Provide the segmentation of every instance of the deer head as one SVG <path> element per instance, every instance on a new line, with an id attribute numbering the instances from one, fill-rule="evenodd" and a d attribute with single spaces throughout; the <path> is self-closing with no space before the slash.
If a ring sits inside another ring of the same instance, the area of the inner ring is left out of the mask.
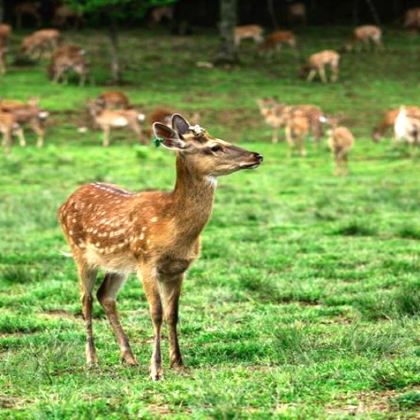
<path id="1" fill-rule="evenodd" d="M 263 156 L 257 153 L 251 152 L 233 145 L 223 140 L 213 137 L 204 129 L 198 125 L 192 126 L 185 118 L 178 114 L 173 114 L 171 121 L 171 128 L 161 123 L 155 122 L 153 125 L 154 134 L 161 140 L 161 145 L 170 150 L 176 151 L 178 155 L 184 162 L 188 170 L 198 178 L 203 178 L 207 176 L 221 176 L 229 174 L 242 169 L 252 169 L 258 167 L 263 160 Z"/>

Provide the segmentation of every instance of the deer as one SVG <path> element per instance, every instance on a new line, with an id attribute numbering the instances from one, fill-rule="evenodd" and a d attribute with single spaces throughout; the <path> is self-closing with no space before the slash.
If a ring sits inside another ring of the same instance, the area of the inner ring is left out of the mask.
<path id="1" fill-rule="evenodd" d="M 331 70 L 331 82 L 335 82 L 338 80 L 340 55 L 336 51 L 330 50 L 325 50 L 318 53 L 312 54 L 308 59 L 306 64 L 302 67 L 301 72 L 302 76 L 306 77 L 307 81 L 310 82 L 314 79 L 317 74 L 318 73 L 322 82 L 327 83 L 328 81 L 325 70 L 326 66 L 329 66 Z"/>
<path id="2" fill-rule="evenodd" d="M 348 156 L 350 151 L 353 147 L 355 142 L 352 132 L 346 127 L 338 125 L 340 119 L 331 117 L 328 118 L 323 116 L 321 118 L 321 122 L 330 124 L 331 128 L 327 133 L 328 137 L 328 145 L 332 153 L 335 163 L 335 168 L 334 175 L 348 175 Z"/>
<path id="3" fill-rule="evenodd" d="M 86 360 L 88 365 L 96 364 L 97 360 L 92 327 L 92 293 L 98 269 L 102 268 L 107 273 L 97 293 L 97 297 L 105 312 L 119 344 L 122 360 L 129 365 L 138 365 L 119 319 L 116 304 L 116 297 L 129 272 L 136 272 L 142 283 L 148 301 L 154 332 L 153 348 L 150 366 L 150 378 L 157 381 L 163 377 L 161 350 L 161 329 L 164 318 L 169 327 L 170 368 L 182 368 L 183 362 L 179 344 L 177 329 L 179 302 L 184 275 L 190 265 L 198 258 L 200 250 L 200 235 L 210 218 L 214 200 L 217 178 L 240 170 L 257 168 L 264 159 L 259 153 L 249 151 L 212 136 L 200 126 L 192 126 L 181 114 L 173 114 L 171 127 L 157 122 L 153 124 L 154 134 L 164 148 L 176 153 L 176 182 L 172 192 L 148 191 L 133 193 L 113 185 L 100 183 L 85 184 L 77 189 L 58 210 L 58 217 L 78 270 L 84 319 L 86 331 Z"/>
<path id="4" fill-rule="evenodd" d="M 0 23 L 0 45 L 6 45 L 7 47 L 9 39 L 12 32 L 12 27 L 9 25 Z"/>
<path id="5" fill-rule="evenodd" d="M 55 83 L 60 83 L 60 81 L 67 85 L 68 81 L 69 72 L 73 72 L 79 76 L 79 85 L 83 86 L 89 73 L 88 63 L 85 57 L 86 51 L 77 46 L 73 45 L 64 45 L 55 51 L 52 56 L 48 69 L 48 77 Z"/>
<path id="6" fill-rule="evenodd" d="M 287 125 L 287 118 L 295 112 L 301 112 L 307 118 L 310 131 L 316 143 L 319 143 L 322 137 L 323 133 L 320 119 L 323 114 L 320 108 L 314 105 L 307 104 L 293 105 L 280 104 L 276 98 L 263 98 L 257 100 L 257 104 L 259 107 L 261 115 L 264 117 L 266 123 L 273 128 L 272 143 L 278 143 L 278 132 L 281 128 L 285 128 Z"/>
<path id="7" fill-rule="evenodd" d="M 292 49 L 296 50 L 297 44 L 296 37 L 294 33 L 290 31 L 279 30 L 268 35 L 266 37 L 262 44 L 260 44 L 259 50 L 261 53 L 272 54 L 276 51 L 279 51 L 283 44 L 288 44 Z"/>
<path id="8" fill-rule="evenodd" d="M 0 131 L 3 135 L 2 145 L 6 153 L 9 153 L 12 143 L 12 136 L 15 135 L 19 140 L 20 146 L 24 147 L 26 144 L 22 128 L 17 122 L 15 117 L 12 113 L 0 111 Z"/>
<path id="9" fill-rule="evenodd" d="M 299 23 L 305 25 L 306 25 L 307 21 L 306 7 L 304 3 L 300 2 L 296 2 L 298 3 L 293 3 L 288 6 L 288 20 L 289 24 L 294 24 Z"/>
<path id="10" fill-rule="evenodd" d="M 140 113 L 133 109 L 121 110 L 114 110 L 104 109 L 98 106 L 94 101 L 89 102 L 89 110 L 95 125 L 103 131 L 103 147 L 108 147 L 110 144 L 110 135 L 111 129 L 118 128 L 128 128 L 134 132 L 138 137 L 140 142 L 144 142 L 142 134 L 141 122 L 144 122 L 145 118 L 144 114 Z"/>
<path id="11" fill-rule="evenodd" d="M 39 11 L 41 4 L 41 2 L 24 1 L 17 4 L 14 8 L 14 13 L 16 17 L 16 24 L 18 29 L 21 29 L 22 25 L 22 18 L 24 15 L 31 16 L 35 21 L 37 26 L 40 27 L 42 22 L 41 15 Z"/>
<path id="12" fill-rule="evenodd" d="M 54 15 L 52 21 L 55 26 L 61 27 L 66 26 L 68 22 L 72 22 L 74 27 L 76 29 L 83 24 L 83 16 L 81 12 L 76 10 L 68 5 L 64 4 L 57 6 L 54 11 Z"/>
<path id="13" fill-rule="evenodd" d="M 382 50 L 384 49 L 382 41 L 382 30 L 378 26 L 372 25 L 362 25 L 364 26 L 359 26 L 354 29 L 352 37 L 345 45 L 345 50 L 348 51 L 356 50 L 359 46 L 361 51 L 365 46 L 368 51 L 371 47 L 375 50 Z"/>
<path id="14" fill-rule="evenodd" d="M 381 121 L 374 127 L 372 134 L 372 138 L 374 142 L 379 142 L 381 138 L 385 135 L 388 130 L 394 127 L 396 119 L 399 113 L 400 108 L 395 108 L 385 112 L 383 117 Z M 420 117 L 420 107 L 412 106 L 405 106 L 408 116 Z"/>
<path id="15" fill-rule="evenodd" d="M 293 152 L 293 150 L 298 150 L 302 157 L 306 156 L 306 152 L 304 143 L 305 139 L 309 132 L 309 123 L 307 118 L 304 112 L 300 110 L 296 110 L 289 113 L 286 120 L 286 139 L 289 145 L 290 149 L 290 156 Z"/>
<path id="16" fill-rule="evenodd" d="M 39 104 L 39 100 L 36 98 L 31 98 L 25 103 L 22 102 L 0 99 L 0 112 L 6 112 L 12 114 L 19 125 L 23 125 L 27 124 L 38 137 L 36 145 L 37 147 L 41 147 L 44 145 L 45 129 L 47 119 L 50 114 L 46 111 L 40 109 Z M 21 139 L 22 137 L 21 145 L 25 145 L 26 142 L 22 131 Z"/>
<path id="17" fill-rule="evenodd" d="M 405 106 L 401 106 L 395 121 L 394 128 L 394 132 L 396 141 L 403 142 L 407 142 L 411 146 L 420 145 L 420 115 L 409 114 Z"/>
<path id="18" fill-rule="evenodd" d="M 57 48 L 60 40 L 61 34 L 59 30 L 53 29 L 45 29 L 36 31 L 22 40 L 21 48 L 21 52 L 35 59 L 39 59 L 44 56 L 48 55 Z"/>
<path id="19" fill-rule="evenodd" d="M 98 107 L 102 107 L 104 109 L 126 109 L 130 108 L 130 102 L 126 94 L 120 91 L 106 91 L 101 94 L 96 98 L 95 102 Z"/>
<path id="20" fill-rule="evenodd" d="M 416 7 L 418 8 L 412 8 L 407 10 L 404 17 L 403 27 L 407 29 L 418 30 L 420 30 L 420 7 Z"/>
<path id="21" fill-rule="evenodd" d="M 244 25 L 242 26 L 236 26 L 234 30 L 234 40 L 236 47 L 239 47 L 242 40 L 245 39 L 253 39 L 257 45 L 263 43 L 263 28 L 258 25 Z"/>
<path id="22" fill-rule="evenodd" d="M 149 20 L 151 25 L 159 25 L 162 21 L 167 20 L 168 22 L 172 22 L 174 17 L 174 10 L 173 6 L 159 6 L 153 8 L 150 14 L 150 18 Z"/>
<path id="23" fill-rule="evenodd" d="M 7 46 L 0 43 L 0 74 L 4 75 L 6 72 L 6 55 L 8 51 L 8 47 Z"/>

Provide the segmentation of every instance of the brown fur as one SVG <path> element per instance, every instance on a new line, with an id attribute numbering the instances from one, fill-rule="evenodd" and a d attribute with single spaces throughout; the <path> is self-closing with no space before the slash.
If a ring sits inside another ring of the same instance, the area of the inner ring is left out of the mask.
<path id="1" fill-rule="evenodd" d="M 6 55 L 8 51 L 8 50 L 7 46 L 3 45 L 0 44 L 0 74 L 5 74 L 7 70 L 6 67 Z"/>
<path id="2" fill-rule="evenodd" d="M 82 25 L 83 21 L 83 17 L 81 12 L 75 10 L 67 4 L 57 6 L 59 7 L 55 7 L 53 19 L 53 24 L 57 26 L 65 26 L 70 23 L 73 23 L 74 28 L 77 28 Z"/>
<path id="3" fill-rule="evenodd" d="M 46 120 L 49 114 L 46 112 L 40 109 L 38 99 L 30 99 L 25 103 L 17 101 L 4 100 L 0 100 L 0 112 L 8 112 L 14 115 L 17 123 L 21 125 L 24 124 L 28 124 L 31 129 L 38 135 L 37 143 L 37 147 L 42 147 L 44 143 Z"/>
<path id="4" fill-rule="evenodd" d="M 172 122 L 173 129 L 159 123 L 154 124 L 155 134 L 162 139 L 164 147 L 176 151 L 176 183 L 173 192 L 152 191 L 132 193 L 112 185 L 102 184 L 87 184 L 77 189 L 59 209 L 59 219 L 79 271 L 81 295 L 87 334 L 86 357 L 89 365 L 97 362 L 92 330 L 92 292 L 98 268 L 105 269 L 106 275 L 97 295 L 117 338 L 124 361 L 131 365 L 137 364 L 119 320 L 116 305 L 116 297 L 129 272 L 136 272 L 141 277 L 148 302 L 154 329 L 153 353 L 150 368 L 151 379 L 156 380 L 162 378 L 162 368 L 160 342 L 163 317 L 167 321 L 169 330 L 170 367 L 179 367 L 183 365 L 177 334 L 178 305 L 184 273 L 199 255 L 200 247 L 200 235 L 210 217 L 214 200 L 215 184 L 212 177 L 229 174 L 241 169 L 257 167 L 261 162 L 263 157 L 212 137 L 200 129 L 190 130 L 190 125 L 182 116 L 174 115 Z"/>
<path id="5" fill-rule="evenodd" d="M 288 6 L 288 20 L 290 24 L 294 24 L 298 23 L 306 25 L 305 24 L 307 23 L 306 8 L 305 4 L 303 3 L 294 3 Z"/>
<path id="6" fill-rule="evenodd" d="M 10 25 L 6 24 L 0 24 L 0 46 L 7 45 L 11 34 L 12 32 L 12 28 Z"/>
<path id="7" fill-rule="evenodd" d="M 295 34 L 291 31 L 286 31 L 280 30 L 282 31 L 277 31 L 267 35 L 264 41 L 259 48 L 260 52 L 265 53 L 272 53 L 277 50 L 281 48 L 282 44 L 288 44 L 291 48 L 295 49 L 297 44 L 296 38 Z"/>
<path id="8" fill-rule="evenodd" d="M 0 111 L 0 131 L 3 135 L 2 145 L 6 153 L 9 153 L 12 143 L 12 135 L 14 134 L 19 138 L 19 142 L 21 146 L 25 146 L 25 141 L 23 131 L 20 126 L 17 122 L 15 117 L 12 113 Z"/>
<path id="9" fill-rule="evenodd" d="M 288 143 L 290 147 L 290 151 L 298 150 L 301 156 L 306 156 L 305 144 L 304 146 L 305 139 L 309 132 L 309 124 L 307 116 L 302 110 L 297 109 L 291 111 L 287 117 L 286 128 L 286 138 Z"/>
<path id="10" fill-rule="evenodd" d="M 302 69 L 302 75 L 307 77 L 307 81 L 311 82 L 315 77 L 317 73 L 318 73 L 323 83 L 327 83 L 328 81 L 325 69 L 328 65 L 331 69 L 331 81 L 336 82 L 338 78 L 339 70 L 339 65 L 340 55 L 336 52 L 332 50 L 325 50 L 318 53 L 313 54 L 308 58 L 307 63 Z"/>
<path id="11" fill-rule="evenodd" d="M 245 25 L 241 26 L 236 26 L 234 30 L 234 36 L 235 44 L 238 48 L 243 39 L 252 39 L 258 44 L 263 41 L 263 28 L 258 25 Z"/>
<path id="12" fill-rule="evenodd" d="M 96 105 L 105 109 L 126 109 L 130 108 L 130 103 L 128 98 L 123 92 L 119 91 L 107 91 L 99 95 L 95 101 Z"/>
<path id="13" fill-rule="evenodd" d="M 153 25 L 157 25 L 159 24 L 165 19 L 169 21 L 173 21 L 174 12 L 173 7 L 174 6 L 157 6 L 159 7 L 154 7 L 150 14 L 150 23 Z"/>
<path id="14" fill-rule="evenodd" d="M 405 14 L 404 19 L 403 27 L 408 29 L 419 30 L 420 30 L 420 7 L 416 7 L 418 8 L 412 8 L 407 10 Z"/>
<path id="15" fill-rule="evenodd" d="M 59 31 L 55 29 L 45 29 L 34 32 L 30 35 L 26 37 L 22 40 L 21 48 L 22 52 L 34 58 L 39 59 L 45 56 L 50 54 L 57 48 L 61 35 Z"/>
<path id="16" fill-rule="evenodd" d="M 329 137 L 328 142 L 329 147 L 332 152 L 334 158 L 335 164 L 335 175 L 347 175 L 348 171 L 348 155 L 354 144 L 354 138 L 351 132 L 348 128 L 341 126 L 337 126 L 336 122 L 333 121 L 331 130 L 328 133 Z"/>
<path id="17" fill-rule="evenodd" d="M 345 47 L 349 51 L 358 48 L 361 50 L 365 49 L 365 48 L 369 50 L 372 47 L 377 50 L 379 49 L 383 49 L 382 38 L 382 30 L 378 26 L 372 25 L 364 25 L 355 28 L 352 37 Z"/>
<path id="18" fill-rule="evenodd" d="M 22 26 L 22 18 L 24 15 L 31 16 L 35 20 L 38 27 L 41 26 L 42 21 L 40 12 L 39 11 L 41 4 L 40 0 L 36 2 L 30 1 L 24 1 L 17 4 L 14 8 L 14 13 L 16 17 L 16 25 L 19 30 Z"/>

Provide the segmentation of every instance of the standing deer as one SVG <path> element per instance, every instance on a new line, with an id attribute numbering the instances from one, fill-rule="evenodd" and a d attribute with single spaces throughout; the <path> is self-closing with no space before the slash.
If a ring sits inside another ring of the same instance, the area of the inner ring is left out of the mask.
<path id="1" fill-rule="evenodd" d="M 16 135 L 18 138 L 21 146 L 25 146 L 25 141 L 23 131 L 20 125 L 18 124 L 14 115 L 10 113 L 0 111 L 0 132 L 3 136 L 2 146 L 7 154 L 9 152 L 12 144 L 12 135 Z"/>
<path id="2" fill-rule="evenodd" d="M 119 91 L 108 91 L 102 93 L 96 98 L 95 103 L 98 107 L 105 109 L 126 109 L 130 108 L 130 102 L 127 96 L 123 92 Z"/>
<path id="3" fill-rule="evenodd" d="M 288 22 L 293 25 L 294 24 L 301 24 L 306 25 L 307 21 L 306 7 L 304 3 L 302 2 L 295 2 L 297 3 L 293 3 L 288 6 Z"/>
<path id="4" fill-rule="evenodd" d="M 287 117 L 286 124 L 286 139 L 289 145 L 290 149 L 290 155 L 294 150 L 298 150 L 301 156 L 306 156 L 305 143 L 305 139 L 309 132 L 309 125 L 308 120 L 304 112 L 300 110 L 296 110 L 289 113 Z"/>
<path id="5" fill-rule="evenodd" d="M 270 55 L 274 53 L 275 51 L 279 51 L 283 44 L 288 44 L 292 49 L 296 50 L 297 43 L 295 34 L 291 31 L 286 31 L 280 30 L 282 31 L 277 31 L 267 35 L 263 43 L 260 45 L 259 50 L 261 53 L 265 53 Z"/>
<path id="6" fill-rule="evenodd" d="M 44 143 L 46 121 L 49 115 L 49 112 L 41 110 L 39 106 L 39 101 L 35 98 L 31 98 L 25 103 L 18 101 L 0 100 L 0 112 L 6 112 L 12 114 L 19 125 L 28 124 L 32 130 L 36 133 L 38 137 L 36 147 L 42 147 Z M 21 145 L 25 145 L 26 142 L 22 131 L 22 136 Z"/>
<path id="7" fill-rule="evenodd" d="M 12 29 L 10 25 L 6 24 L 1 24 L 0 22 L 0 45 L 7 45 L 11 34 L 12 33 Z"/>
<path id="8" fill-rule="evenodd" d="M 16 24 L 18 29 L 21 29 L 22 25 L 22 18 L 24 15 L 31 16 L 35 20 L 37 27 L 41 26 L 42 21 L 40 12 L 39 11 L 41 4 L 40 2 L 24 1 L 14 6 L 14 13 L 16 17 Z"/>
<path id="9" fill-rule="evenodd" d="M 354 49 L 355 51 L 358 46 L 362 51 L 365 47 L 368 51 L 372 47 L 377 50 L 381 50 L 384 48 L 382 42 L 382 30 L 378 26 L 372 25 L 364 25 L 355 28 L 353 32 L 352 38 L 345 45 L 345 50 L 350 51 Z"/>
<path id="10" fill-rule="evenodd" d="M 328 145 L 333 155 L 335 163 L 335 175 L 348 175 L 348 155 L 354 144 L 354 139 L 353 135 L 349 129 L 343 126 L 338 126 L 338 118 L 322 118 L 322 122 L 327 122 L 331 125 L 331 129 L 327 131 L 328 139 Z"/>
<path id="11" fill-rule="evenodd" d="M 83 24 L 83 17 L 81 12 L 76 10 L 68 5 L 64 4 L 56 7 L 54 11 L 54 15 L 52 21 L 54 25 L 61 27 L 66 26 L 69 22 L 73 23 L 74 28 L 78 29 L 77 28 Z"/>
<path id="12" fill-rule="evenodd" d="M 199 126 L 192 126 L 181 115 L 175 114 L 172 118 L 172 128 L 160 123 L 153 123 L 153 130 L 165 148 L 176 152 L 176 182 L 173 192 L 150 191 L 132 193 L 112 185 L 97 183 L 84 185 L 77 189 L 59 209 L 59 220 L 78 268 L 81 290 L 81 297 L 87 334 L 86 355 L 88 365 L 97 363 L 92 327 L 92 293 L 98 269 L 103 268 L 107 273 L 96 295 L 104 309 L 119 344 L 123 361 L 132 366 L 137 363 L 119 319 L 116 306 L 116 297 L 130 272 L 135 272 L 142 278 L 143 286 L 149 305 L 154 331 L 153 350 L 150 367 L 150 375 L 153 380 L 162 379 L 161 346 L 161 325 L 164 317 L 169 327 L 170 366 L 175 368 L 183 365 L 178 339 L 177 330 L 179 300 L 184 274 L 193 261 L 198 257 L 200 249 L 200 235 L 210 217 L 213 205 L 217 177 L 230 174 L 239 170 L 258 167 L 264 158 L 260 155 L 232 145 L 210 135 Z"/>
<path id="13" fill-rule="evenodd" d="M 59 43 L 61 35 L 59 31 L 55 29 L 45 29 L 36 31 L 22 40 L 21 49 L 22 52 L 36 59 L 40 59 L 44 56 L 49 54 L 56 49 Z"/>
<path id="14" fill-rule="evenodd" d="M 242 26 L 236 26 L 234 30 L 234 39 L 236 47 L 238 47 L 243 39 L 253 39 L 257 45 L 263 42 L 263 28 L 258 25 L 244 25 Z"/>
<path id="15" fill-rule="evenodd" d="M 94 101 L 89 103 L 89 109 L 95 126 L 99 127 L 104 132 L 103 143 L 103 147 L 108 147 L 110 143 L 110 135 L 111 129 L 118 128 L 130 128 L 138 137 L 140 142 L 144 142 L 142 134 L 142 129 L 140 123 L 145 120 L 145 115 L 133 109 L 123 110 L 112 110 L 100 108 Z"/>
<path id="16" fill-rule="evenodd" d="M 48 69 L 49 78 L 55 83 L 59 83 L 61 81 L 66 84 L 68 83 L 68 77 L 71 72 L 74 72 L 79 78 L 79 85 L 83 86 L 89 73 L 88 64 L 85 55 L 85 51 L 79 47 L 74 45 L 65 45 L 56 50 L 53 54 Z"/>
<path id="17" fill-rule="evenodd" d="M 169 22 L 172 22 L 174 17 L 174 10 L 173 6 L 159 6 L 153 8 L 150 14 L 150 18 L 149 20 L 151 25 L 157 25 L 161 23 L 165 20 Z"/>
<path id="18" fill-rule="evenodd" d="M 418 8 L 412 8 L 407 10 L 405 14 L 404 19 L 403 27 L 407 29 L 418 30 L 420 30 L 420 7 L 416 7 Z"/>
<path id="19" fill-rule="evenodd" d="M 320 78 L 323 83 L 327 83 L 327 78 L 325 68 L 328 65 L 331 69 L 331 81 L 335 83 L 338 79 L 339 69 L 339 63 L 340 55 L 336 52 L 332 50 L 325 50 L 318 53 L 312 54 L 308 59 L 306 64 L 302 67 L 301 74 L 302 76 L 306 77 L 308 82 L 311 82 L 315 77 L 318 72 Z"/>

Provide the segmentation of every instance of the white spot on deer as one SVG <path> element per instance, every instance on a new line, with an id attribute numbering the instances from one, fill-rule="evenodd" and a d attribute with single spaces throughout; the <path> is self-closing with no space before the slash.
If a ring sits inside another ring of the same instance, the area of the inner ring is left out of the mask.
<path id="1" fill-rule="evenodd" d="M 158 217 L 154 217 L 149 220 L 153 223 L 156 223 L 158 221 Z"/>
<path id="2" fill-rule="evenodd" d="M 142 234 L 139 236 L 140 241 L 141 240 L 145 239 L 144 238 L 144 233 L 140 233 Z"/>
<path id="3" fill-rule="evenodd" d="M 145 226 L 143 228 L 142 226 L 142 231 L 144 231 L 148 228 Z"/>

